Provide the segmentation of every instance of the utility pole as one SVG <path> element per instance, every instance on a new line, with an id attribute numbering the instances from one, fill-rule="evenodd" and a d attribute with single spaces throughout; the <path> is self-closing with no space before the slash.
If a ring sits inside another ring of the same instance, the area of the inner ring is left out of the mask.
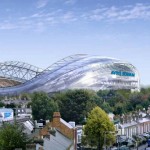
<path id="1" fill-rule="evenodd" d="M 75 128 L 73 129 L 74 137 L 74 150 L 77 150 L 77 128 Z"/>
<path id="2" fill-rule="evenodd" d="M 136 146 L 137 150 L 138 150 L 138 141 L 136 141 Z"/>
<path id="3" fill-rule="evenodd" d="M 98 146 L 98 150 L 101 150 L 100 147 L 101 146 L 100 141 L 101 137 L 100 139 L 100 135 L 99 134 Z"/>
<path id="4" fill-rule="evenodd" d="M 119 135 L 117 135 L 118 145 L 118 150 L 119 150 Z"/>

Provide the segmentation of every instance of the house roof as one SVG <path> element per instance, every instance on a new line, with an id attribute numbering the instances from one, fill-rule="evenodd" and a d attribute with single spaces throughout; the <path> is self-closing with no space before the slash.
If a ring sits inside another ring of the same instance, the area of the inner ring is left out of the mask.
<path id="1" fill-rule="evenodd" d="M 120 124 L 120 127 L 123 128 L 124 128 L 137 125 L 138 123 L 134 121 L 133 121 L 130 123 Z"/>
<path id="2" fill-rule="evenodd" d="M 150 121 L 150 119 L 148 118 L 141 118 L 143 119 L 139 119 L 138 122 L 141 123 L 147 122 Z"/>
<path id="3" fill-rule="evenodd" d="M 13 109 L 9 108 L 0 108 L 0 112 L 13 112 Z"/>
<path id="4" fill-rule="evenodd" d="M 61 122 L 67 126 L 68 128 L 72 129 L 73 127 L 71 125 L 61 118 L 60 117 L 60 122 Z"/>
<path id="5" fill-rule="evenodd" d="M 73 141 L 69 139 L 58 131 L 57 129 L 56 132 L 55 136 L 51 135 L 50 138 L 51 139 L 44 138 L 44 150 L 49 150 L 51 148 L 53 150 L 65 150 L 70 146 Z"/>

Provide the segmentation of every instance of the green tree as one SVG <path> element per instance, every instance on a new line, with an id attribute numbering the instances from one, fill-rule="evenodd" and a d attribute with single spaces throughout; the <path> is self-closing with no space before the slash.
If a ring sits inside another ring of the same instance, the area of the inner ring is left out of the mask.
<path id="1" fill-rule="evenodd" d="M 84 135 L 85 135 L 84 139 L 86 138 L 87 143 L 92 146 L 96 146 L 99 145 L 98 148 L 100 150 L 102 150 L 102 148 L 104 144 L 109 145 L 113 144 L 115 142 L 115 138 L 113 133 L 115 132 L 114 124 L 111 122 L 108 116 L 101 108 L 97 106 L 92 110 L 88 116 L 86 126 L 85 124 L 84 131 Z M 106 144 L 105 142 L 106 140 Z"/>
<path id="2" fill-rule="evenodd" d="M 16 104 L 14 103 L 9 103 L 11 104 L 6 104 L 5 107 L 8 108 L 16 108 Z"/>
<path id="3" fill-rule="evenodd" d="M 57 103 L 53 101 L 53 100 L 49 98 L 47 94 L 42 92 L 36 92 L 35 94 L 34 92 L 31 99 L 32 103 L 31 102 L 32 110 L 32 114 L 34 119 L 37 120 L 41 119 L 45 120 L 48 119 L 52 119 L 53 113 L 53 112 L 58 111 L 58 107 Z"/>
<path id="4" fill-rule="evenodd" d="M 143 102 L 142 100 L 141 106 L 142 104 L 143 108 L 147 109 L 149 106 L 150 105 L 150 101 L 148 100 L 144 100 Z"/>
<path id="5" fill-rule="evenodd" d="M 143 103 L 143 98 L 141 93 L 135 92 L 136 93 L 132 93 L 130 96 L 129 100 L 132 105 L 135 111 L 137 105 L 141 105 L 142 101 Z"/>
<path id="6" fill-rule="evenodd" d="M 0 107 L 4 107 L 6 105 L 4 103 L 0 101 Z"/>
<path id="7" fill-rule="evenodd" d="M 32 102 L 28 102 L 27 104 L 27 108 L 31 108 Z"/>
<path id="8" fill-rule="evenodd" d="M 123 96 L 125 100 L 126 99 L 129 99 L 130 93 L 131 95 L 131 90 L 127 89 L 119 89 L 118 88 L 117 93 Z"/>
<path id="9" fill-rule="evenodd" d="M 121 114 L 125 113 L 125 105 L 124 107 L 123 103 L 116 103 L 116 105 L 114 107 L 114 112 L 112 112 L 116 115 L 123 115 Z"/>
<path id="10" fill-rule="evenodd" d="M 14 150 L 16 148 L 23 148 L 21 149 L 25 150 L 26 143 L 30 142 L 29 141 L 27 138 L 27 137 L 23 132 L 22 128 L 15 124 L 14 125 L 12 124 L 4 124 L 0 129 L 0 150 Z"/>
<path id="11" fill-rule="evenodd" d="M 77 89 L 79 90 L 69 90 L 65 92 L 57 94 L 53 97 L 54 100 L 58 102 L 59 107 L 62 118 L 67 121 L 74 121 L 78 124 L 82 124 L 84 122 L 84 118 L 86 117 L 88 112 L 90 112 L 97 104 L 95 103 L 99 103 L 100 99 L 96 94 L 94 91 L 87 90 L 81 89 Z"/>
<path id="12" fill-rule="evenodd" d="M 0 96 L 0 101 L 5 99 L 5 97 L 4 96 Z"/>
<path id="13" fill-rule="evenodd" d="M 20 96 L 21 100 L 30 100 L 30 94 L 26 93 L 22 93 Z"/>
<path id="14" fill-rule="evenodd" d="M 130 112 L 134 111 L 134 109 L 132 105 L 131 101 L 128 100 L 126 103 L 126 107 L 125 105 L 126 109 L 125 107 L 126 111 L 126 112 Z"/>
<path id="15" fill-rule="evenodd" d="M 109 97 L 109 90 L 99 90 L 97 93 L 97 95 L 103 99 L 103 101 L 107 101 L 107 100 Z"/>
<path id="16" fill-rule="evenodd" d="M 109 103 L 105 102 L 100 106 L 106 113 L 109 113 L 114 111 L 113 107 L 110 107 Z"/>

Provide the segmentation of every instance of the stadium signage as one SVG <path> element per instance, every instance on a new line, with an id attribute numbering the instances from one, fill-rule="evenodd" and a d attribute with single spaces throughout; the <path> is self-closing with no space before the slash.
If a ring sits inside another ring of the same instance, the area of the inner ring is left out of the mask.
<path id="1" fill-rule="evenodd" d="M 112 76 L 113 75 L 124 76 L 131 77 L 135 77 L 135 73 L 128 72 L 120 71 L 111 71 Z"/>
<path id="2" fill-rule="evenodd" d="M 0 112 L 0 121 L 4 121 L 13 120 L 13 112 Z"/>

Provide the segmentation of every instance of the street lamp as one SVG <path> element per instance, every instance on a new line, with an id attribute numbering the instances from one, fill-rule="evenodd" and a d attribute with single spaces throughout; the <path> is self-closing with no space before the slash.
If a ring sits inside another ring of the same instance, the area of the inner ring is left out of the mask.
<path id="1" fill-rule="evenodd" d="M 140 142 L 136 141 L 136 149 L 138 150 L 138 143 Z"/>
<path id="2" fill-rule="evenodd" d="M 117 135 L 118 145 L 118 150 L 119 150 L 120 146 L 119 143 L 120 145 L 119 141 L 120 137 L 121 136 Z"/>

